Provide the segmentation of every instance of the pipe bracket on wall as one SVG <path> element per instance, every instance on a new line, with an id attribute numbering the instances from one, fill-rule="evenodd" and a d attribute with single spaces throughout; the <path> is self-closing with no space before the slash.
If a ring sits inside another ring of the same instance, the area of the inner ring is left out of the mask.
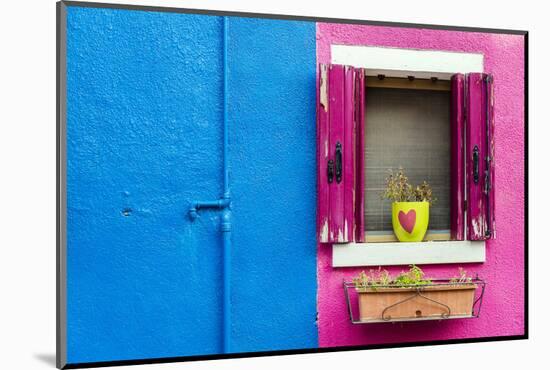
<path id="1" fill-rule="evenodd" d="M 202 209 L 207 209 L 222 210 L 226 208 L 230 207 L 230 200 L 225 198 L 220 199 L 215 201 L 199 201 L 193 202 L 188 212 L 189 217 L 193 221 L 199 217 L 198 211 Z"/>

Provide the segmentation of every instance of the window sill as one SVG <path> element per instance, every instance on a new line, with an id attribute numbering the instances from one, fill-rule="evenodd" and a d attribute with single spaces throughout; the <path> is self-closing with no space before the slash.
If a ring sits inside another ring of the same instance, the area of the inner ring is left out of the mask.
<path id="1" fill-rule="evenodd" d="M 405 243 L 398 242 L 388 243 L 359 243 L 333 244 L 332 267 L 340 267 L 377 266 L 421 264 L 473 263 L 481 263 L 485 262 L 485 241 L 433 241 L 431 242 Z"/>

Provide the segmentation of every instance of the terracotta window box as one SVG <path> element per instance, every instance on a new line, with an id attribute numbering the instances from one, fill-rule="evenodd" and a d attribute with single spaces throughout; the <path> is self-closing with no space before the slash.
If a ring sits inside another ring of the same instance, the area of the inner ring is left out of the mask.
<path id="1" fill-rule="evenodd" d="M 469 282 L 458 283 L 447 280 L 435 280 L 430 284 L 418 286 L 382 286 L 356 289 L 352 282 L 343 282 L 351 321 L 355 324 L 382 322 L 437 320 L 467 318 L 474 318 L 479 316 L 485 285 L 484 281 L 476 278 Z M 358 307 L 355 311 L 352 306 Z"/>

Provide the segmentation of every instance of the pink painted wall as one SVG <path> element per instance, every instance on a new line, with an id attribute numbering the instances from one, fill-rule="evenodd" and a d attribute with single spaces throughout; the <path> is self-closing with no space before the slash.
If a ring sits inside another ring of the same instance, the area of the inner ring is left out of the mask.
<path id="1" fill-rule="evenodd" d="M 318 245 L 318 278 L 319 346 L 324 347 L 436 340 L 498 336 L 520 335 L 524 333 L 524 230 L 524 168 L 523 164 L 524 136 L 524 43 L 523 36 L 372 26 L 317 23 L 317 62 L 330 63 L 330 44 L 365 45 L 454 51 L 484 54 L 484 71 L 494 75 L 495 82 L 496 200 L 497 239 L 487 242 L 487 258 L 484 264 L 461 265 L 472 274 L 478 273 L 488 283 L 480 318 L 476 319 L 359 325 L 351 325 L 347 312 L 342 284 L 343 279 L 349 280 L 363 269 L 359 268 L 331 268 L 332 249 L 325 245 Z M 429 277 L 447 277 L 456 274 L 458 265 L 427 265 L 422 267 Z M 404 267 L 388 267 L 389 272 L 396 273 Z"/>

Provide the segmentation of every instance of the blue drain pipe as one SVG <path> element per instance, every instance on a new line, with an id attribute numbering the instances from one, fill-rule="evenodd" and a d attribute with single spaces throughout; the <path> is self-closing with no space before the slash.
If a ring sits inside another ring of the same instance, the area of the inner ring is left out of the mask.
<path id="1" fill-rule="evenodd" d="M 224 129 L 223 142 L 224 191 L 223 198 L 229 205 L 223 209 L 222 215 L 221 228 L 223 235 L 223 331 L 223 353 L 230 353 L 231 303 L 230 295 L 231 291 L 230 279 L 231 265 L 231 240 L 232 218 L 229 179 L 228 146 L 229 148 L 228 117 L 228 22 L 228 18 L 224 16 L 223 21 L 223 111 L 223 125 Z"/>
<path id="2" fill-rule="evenodd" d="M 199 209 L 212 209 L 221 210 L 221 231 L 223 235 L 223 326 L 222 333 L 223 337 L 222 348 L 223 353 L 230 353 L 231 303 L 231 287 L 230 283 L 231 275 L 231 241 L 232 221 L 231 200 L 229 182 L 229 174 L 228 151 L 229 142 L 228 137 L 228 111 L 227 106 L 228 76 L 228 61 L 227 57 L 228 47 L 228 18 L 223 16 L 223 196 L 219 200 L 211 201 L 197 201 L 193 202 L 189 211 L 189 215 L 192 220 L 197 218 Z"/>

